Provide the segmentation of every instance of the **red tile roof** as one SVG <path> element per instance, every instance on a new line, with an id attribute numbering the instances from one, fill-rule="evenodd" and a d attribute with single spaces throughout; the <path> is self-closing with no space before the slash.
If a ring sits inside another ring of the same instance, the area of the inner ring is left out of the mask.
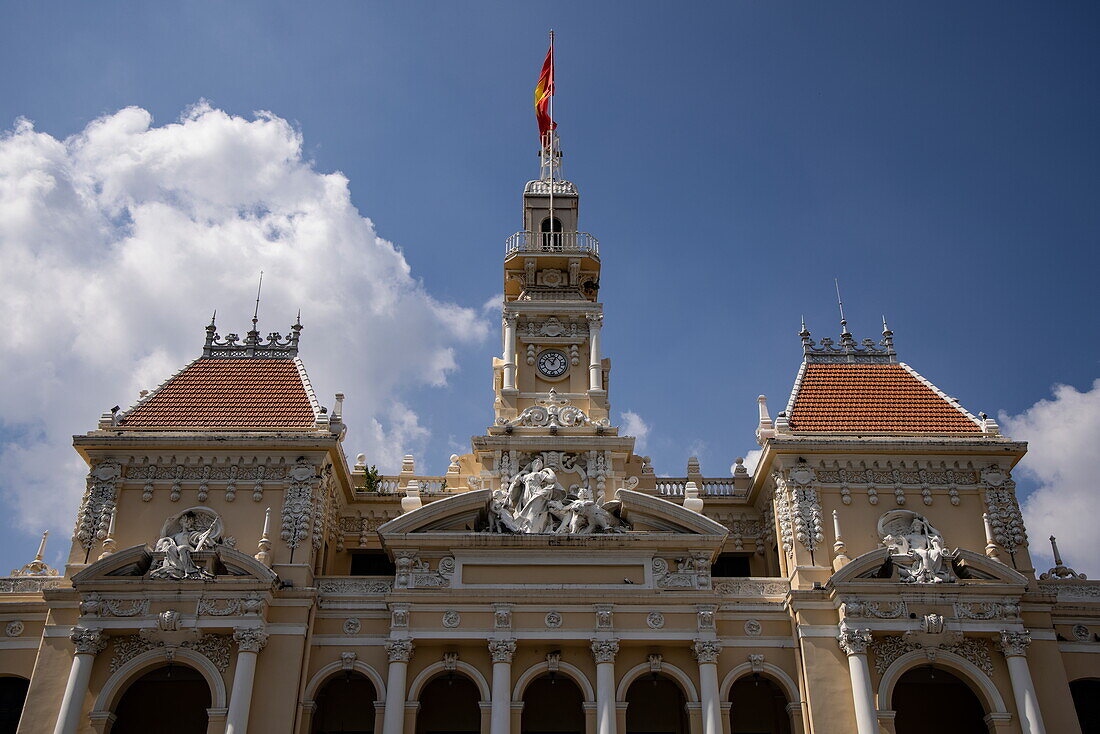
<path id="1" fill-rule="evenodd" d="M 791 430 L 800 432 L 957 434 L 962 433 L 980 433 L 981 429 L 963 410 L 946 399 L 903 364 L 829 364 L 807 363 L 798 383 L 788 418 Z"/>
<path id="2" fill-rule="evenodd" d="M 118 424 L 123 428 L 160 429 L 233 430 L 248 429 L 312 429 L 315 424 L 315 414 L 296 359 L 263 359 L 199 358 L 189 365 L 129 411 Z"/>

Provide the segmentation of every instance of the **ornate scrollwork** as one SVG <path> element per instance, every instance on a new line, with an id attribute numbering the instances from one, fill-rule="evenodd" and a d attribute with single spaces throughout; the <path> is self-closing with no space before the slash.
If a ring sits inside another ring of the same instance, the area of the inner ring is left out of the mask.
<path id="1" fill-rule="evenodd" d="M 846 655 L 861 655 L 866 653 L 873 640 L 870 630 L 866 629 L 855 629 L 842 625 L 836 639 L 839 645 Z"/>
<path id="2" fill-rule="evenodd" d="M 700 663 L 716 663 L 723 647 L 718 641 L 697 639 L 693 641 L 692 651 L 696 659 Z"/>
<path id="3" fill-rule="evenodd" d="M 414 652 L 415 646 L 411 639 L 403 638 L 401 639 L 392 639 L 387 641 L 385 645 L 387 652 L 389 662 L 409 662 Z"/>
<path id="4" fill-rule="evenodd" d="M 493 663 L 511 663 L 517 646 L 516 640 L 512 639 L 496 639 L 488 641 L 488 645 Z"/>
<path id="5" fill-rule="evenodd" d="M 619 641 L 616 639 L 597 639 L 591 641 L 591 649 L 593 657 L 596 663 L 613 663 L 619 651 Z"/>
<path id="6" fill-rule="evenodd" d="M 559 398 L 555 389 L 550 389 L 547 397 L 536 401 L 536 405 L 526 408 L 516 418 L 509 420 L 505 418 L 498 419 L 498 425 L 514 427 L 556 427 L 569 428 L 591 426 L 610 427 L 609 420 L 603 419 L 593 421 L 582 409 L 571 405 L 569 400 Z"/>

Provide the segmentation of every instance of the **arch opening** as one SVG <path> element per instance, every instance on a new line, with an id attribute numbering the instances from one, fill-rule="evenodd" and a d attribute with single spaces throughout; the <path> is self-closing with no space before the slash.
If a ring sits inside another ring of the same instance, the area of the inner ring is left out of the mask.
<path id="1" fill-rule="evenodd" d="M 311 734 L 373 734 L 375 727 L 375 711 L 374 702 L 379 699 L 374 684 L 363 674 L 353 671 L 347 671 L 329 678 L 321 687 L 315 697 L 316 707 L 312 721 Z"/>
<path id="2" fill-rule="evenodd" d="M 15 734 L 24 705 L 29 682 L 27 679 L 15 676 L 0 677 L 0 734 Z"/>
<path id="3" fill-rule="evenodd" d="M 542 244 L 542 249 L 552 251 L 560 251 L 562 247 L 562 234 L 563 229 L 562 222 L 556 217 L 545 217 L 540 224 L 540 229 Z"/>
<path id="4" fill-rule="evenodd" d="M 782 688 L 770 679 L 757 672 L 734 681 L 729 690 L 730 712 L 730 734 L 791 734 L 790 715 L 787 710 L 788 699 Z"/>
<path id="5" fill-rule="evenodd" d="M 981 701 L 967 682 L 946 669 L 929 665 L 922 665 L 908 670 L 899 678 L 892 692 L 891 705 L 896 714 L 895 723 L 896 734 L 923 734 L 929 731 L 934 731 L 944 734 L 968 734 L 972 732 L 984 732 L 988 730 L 984 720 L 986 712 Z"/>
<path id="6" fill-rule="evenodd" d="M 626 694 L 625 700 L 628 704 L 626 712 L 626 726 L 627 734 L 686 734 L 689 730 L 687 718 L 685 695 L 679 684 L 667 676 L 656 673 L 637 678 L 630 686 Z"/>
<path id="7" fill-rule="evenodd" d="M 523 695 L 524 706 L 521 718 L 521 734 L 585 734 L 585 717 L 582 692 L 574 681 L 565 676 L 548 673 L 532 681 L 526 688 Z"/>
<path id="8" fill-rule="evenodd" d="M 155 731 L 159 734 L 193 734 L 207 732 L 207 710 L 211 704 L 211 694 L 208 684 L 200 672 L 186 665 L 168 664 L 151 669 L 128 685 L 113 712 L 117 718 L 111 730 L 112 734 L 144 734 Z"/>
<path id="9" fill-rule="evenodd" d="M 1070 682 L 1070 690 L 1082 732 L 1100 731 L 1100 680 L 1094 679 L 1081 679 Z"/>
<path id="10" fill-rule="evenodd" d="M 422 689 L 419 696 L 420 707 L 417 716 L 416 734 L 477 734 L 481 729 L 480 691 L 478 685 L 463 673 L 448 672 L 432 678 Z"/>

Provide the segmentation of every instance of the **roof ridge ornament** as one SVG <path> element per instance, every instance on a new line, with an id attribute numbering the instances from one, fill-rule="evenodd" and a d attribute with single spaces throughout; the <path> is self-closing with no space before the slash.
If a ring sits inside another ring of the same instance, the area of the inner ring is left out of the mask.
<path id="1" fill-rule="evenodd" d="M 885 318 L 882 340 L 876 343 L 873 339 L 864 339 L 858 343 L 848 330 L 846 322 L 842 319 L 842 332 L 838 343 L 827 336 L 817 341 L 813 340 L 804 320 L 799 335 L 803 348 L 805 362 L 819 364 L 898 364 L 893 342 L 893 332 L 886 327 Z"/>
<path id="2" fill-rule="evenodd" d="M 253 317 L 253 327 L 242 341 L 237 333 L 229 333 L 222 339 L 213 320 L 206 328 L 206 336 L 202 358 L 225 358 L 244 359 L 255 358 L 278 359 L 292 359 L 298 355 L 298 347 L 302 326 L 299 313 L 297 321 L 291 327 L 285 338 L 280 332 L 270 332 L 265 343 L 261 338 L 257 326 L 257 317 Z"/>

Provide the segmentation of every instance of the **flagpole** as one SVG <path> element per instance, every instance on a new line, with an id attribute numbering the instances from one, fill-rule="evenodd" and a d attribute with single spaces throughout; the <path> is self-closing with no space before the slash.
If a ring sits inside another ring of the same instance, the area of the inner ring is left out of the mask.
<path id="1" fill-rule="evenodd" d="M 554 240 L 554 202 L 553 195 L 555 155 L 554 142 L 556 134 L 555 129 L 553 111 L 556 82 L 555 78 L 556 74 L 554 52 L 554 31 L 550 28 L 549 33 L 551 66 L 550 71 L 550 87 L 549 112 L 550 124 L 547 139 L 550 159 L 549 204 L 549 228 L 550 232 L 549 243 L 552 248 Z"/>

